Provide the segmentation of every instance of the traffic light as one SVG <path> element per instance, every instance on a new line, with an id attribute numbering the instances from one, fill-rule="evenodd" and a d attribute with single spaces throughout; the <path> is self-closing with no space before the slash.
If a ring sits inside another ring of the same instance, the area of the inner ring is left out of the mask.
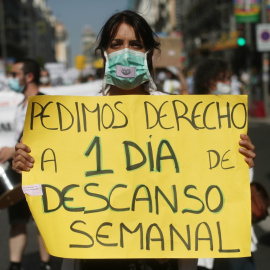
<path id="1" fill-rule="evenodd" d="M 241 37 L 238 37 L 237 42 L 238 46 L 243 46 L 247 43 L 246 42 L 245 38 Z"/>
<path id="2" fill-rule="evenodd" d="M 244 24 L 237 24 L 237 29 L 238 37 L 237 42 L 238 46 L 240 46 L 241 47 L 246 45 L 245 33 Z"/>

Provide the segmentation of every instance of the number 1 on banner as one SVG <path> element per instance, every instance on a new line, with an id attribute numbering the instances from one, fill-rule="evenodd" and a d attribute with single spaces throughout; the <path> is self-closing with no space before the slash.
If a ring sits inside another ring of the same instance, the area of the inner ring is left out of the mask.
<path id="1" fill-rule="evenodd" d="M 86 177 L 97 175 L 106 174 L 112 174 L 113 172 L 113 170 L 102 170 L 101 152 L 100 137 L 98 137 L 96 136 L 91 143 L 84 154 L 88 158 L 90 154 L 94 148 L 95 146 L 96 148 L 96 170 L 92 171 L 86 171 L 85 174 Z"/>

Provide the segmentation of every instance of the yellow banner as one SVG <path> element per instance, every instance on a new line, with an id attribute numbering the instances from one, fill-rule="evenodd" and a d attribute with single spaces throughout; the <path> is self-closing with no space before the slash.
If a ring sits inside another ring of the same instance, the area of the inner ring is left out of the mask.
<path id="1" fill-rule="evenodd" d="M 24 143 L 29 145 L 36 164 L 30 173 L 23 173 L 23 185 L 31 211 L 50 254 L 60 257 L 71 258 L 182 258 L 205 257 L 241 257 L 250 255 L 251 227 L 250 193 L 248 167 L 239 151 L 240 134 L 247 132 L 247 96 L 126 96 L 96 97 L 44 96 L 30 97 L 24 129 Z"/>

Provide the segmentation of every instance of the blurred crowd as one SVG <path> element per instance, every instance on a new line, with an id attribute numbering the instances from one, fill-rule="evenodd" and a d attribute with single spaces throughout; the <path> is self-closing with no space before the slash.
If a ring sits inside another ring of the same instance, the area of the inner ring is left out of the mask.
<path id="1" fill-rule="evenodd" d="M 101 81 L 104 74 L 103 68 L 96 69 L 94 68 L 86 68 L 80 71 L 75 68 L 66 69 L 61 65 L 56 64 L 49 64 L 47 69 L 45 64 L 41 69 L 40 78 L 40 88 L 51 87 L 76 85 L 95 81 Z M 159 91 L 169 94 L 194 94 L 194 73 L 196 72 L 197 66 L 188 67 L 184 66 L 180 61 L 176 65 L 155 69 L 155 75 L 154 79 Z M 231 94 L 235 95 L 246 94 L 252 94 L 255 101 L 260 99 L 259 78 L 256 70 L 252 70 L 252 72 L 242 71 L 238 74 L 233 73 L 228 69 L 228 78 L 223 86 L 219 84 L 216 94 Z M 5 74 L 0 74 L 0 91 L 7 91 L 11 90 L 9 80 L 13 76 L 9 69 Z"/>

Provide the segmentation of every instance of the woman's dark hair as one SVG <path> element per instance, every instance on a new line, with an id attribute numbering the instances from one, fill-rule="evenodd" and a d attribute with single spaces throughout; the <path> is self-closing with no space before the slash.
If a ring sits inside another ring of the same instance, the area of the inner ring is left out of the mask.
<path id="1" fill-rule="evenodd" d="M 222 77 L 227 75 L 225 74 L 229 72 L 229 68 L 228 63 L 224 61 L 219 59 L 204 59 L 197 67 L 194 76 L 194 88 L 193 90 L 194 94 L 209 94 L 211 90 L 211 85 L 217 81 L 222 79 Z"/>
<path id="2" fill-rule="evenodd" d="M 135 12 L 128 10 L 124 10 L 126 11 L 119 12 L 110 17 L 100 31 L 97 38 L 97 44 L 96 51 L 101 49 L 106 50 L 115 36 L 119 27 L 123 23 L 125 23 L 133 28 L 137 39 L 139 40 L 142 39 L 146 50 L 155 49 L 159 50 L 160 43 L 157 41 L 157 37 L 155 33 L 154 33 L 149 25 L 144 18 Z"/>
<path id="3" fill-rule="evenodd" d="M 100 50 L 106 50 L 112 40 L 113 40 L 117 33 L 119 26 L 123 23 L 127 24 L 133 28 L 137 39 L 142 40 L 146 51 L 155 49 L 159 51 L 160 41 L 159 43 L 158 38 L 144 18 L 135 12 L 128 10 L 124 10 L 126 11 L 119 12 L 110 17 L 100 31 L 98 35 L 96 43 L 97 45 L 95 51 Z M 148 66 L 149 70 L 152 75 L 153 72 L 153 66 L 152 61 L 149 61 Z"/>

